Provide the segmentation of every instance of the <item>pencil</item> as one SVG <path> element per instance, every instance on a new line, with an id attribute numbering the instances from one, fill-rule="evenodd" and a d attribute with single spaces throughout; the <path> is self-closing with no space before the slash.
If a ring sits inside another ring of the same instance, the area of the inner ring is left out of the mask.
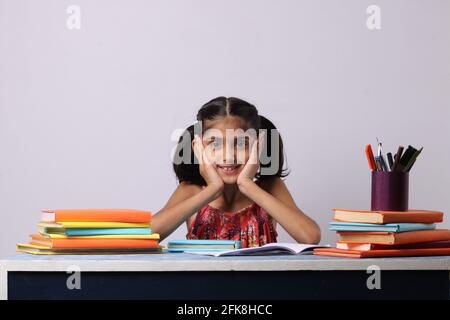
<path id="1" fill-rule="evenodd" d="M 395 155 L 394 162 L 392 167 L 392 171 L 396 171 L 397 168 L 400 161 L 400 159 L 402 155 L 404 148 L 403 146 L 399 146 L 397 153 Z"/>

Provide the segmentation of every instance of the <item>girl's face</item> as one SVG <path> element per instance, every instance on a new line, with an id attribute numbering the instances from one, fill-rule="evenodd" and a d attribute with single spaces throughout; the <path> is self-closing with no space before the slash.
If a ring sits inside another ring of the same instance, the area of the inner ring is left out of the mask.
<path id="1" fill-rule="evenodd" d="M 228 116 L 212 120 L 205 120 L 203 131 L 203 143 L 205 150 L 208 154 L 211 161 L 221 177 L 226 184 L 235 184 L 239 175 L 249 158 L 249 153 L 252 140 L 252 136 L 248 134 L 251 130 L 246 132 L 245 122 L 240 117 Z"/>

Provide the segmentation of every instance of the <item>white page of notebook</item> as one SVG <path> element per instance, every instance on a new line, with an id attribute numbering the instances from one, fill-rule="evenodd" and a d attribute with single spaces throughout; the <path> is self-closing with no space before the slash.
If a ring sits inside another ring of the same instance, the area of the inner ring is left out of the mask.
<path id="1" fill-rule="evenodd" d="M 295 243 L 269 243 L 259 247 L 254 247 L 238 249 L 223 251 L 186 251 L 188 253 L 216 256 L 216 257 L 221 256 L 225 256 L 229 253 L 236 255 L 259 252 L 269 251 L 277 249 L 282 249 L 287 250 L 293 253 L 298 254 L 308 249 L 319 247 L 323 247 L 324 246 L 316 245 L 305 244 Z"/>

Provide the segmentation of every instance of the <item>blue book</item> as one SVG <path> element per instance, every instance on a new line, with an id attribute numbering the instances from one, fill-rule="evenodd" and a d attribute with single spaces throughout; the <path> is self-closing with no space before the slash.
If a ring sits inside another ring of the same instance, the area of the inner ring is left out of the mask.
<path id="1" fill-rule="evenodd" d="M 203 250 L 208 251 L 217 251 L 226 250 L 241 249 L 241 241 L 235 240 L 227 240 L 189 239 L 183 239 L 181 240 L 172 240 L 168 242 L 167 251 L 172 252 L 178 252 L 201 251 Z"/>
<path id="2" fill-rule="evenodd" d="M 151 228 L 67 228 L 64 233 L 68 236 L 78 236 L 99 235 L 148 235 L 152 234 Z"/>
<path id="3" fill-rule="evenodd" d="M 336 222 L 335 221 L 328 223 L 331 225 L 330 230 L 333 231 L 353 231 L 376 232 L 395 232 L 393 233 L 402 232 L 422 230 L 431 230 L 436 228 L 436 225 L 433 223 L 428 224 L 422 223 L 400 223 L 378 224 L 363 223 L 343 222 Z"/>
<path id="4" fill-rule="evenodd" d="M 171 252 L 212 252 L 217 252 L 228 251 L 229 249 L 223 249 L 215 248 L 217 249 L 209 248 L 196 248 L 198 247 L 192 248 L 175 248 L 171 247 L 166 249 L 168 250 L 166 251 Z M 230 249 L 232 250 L 234 250 L 235 249 Z"/>

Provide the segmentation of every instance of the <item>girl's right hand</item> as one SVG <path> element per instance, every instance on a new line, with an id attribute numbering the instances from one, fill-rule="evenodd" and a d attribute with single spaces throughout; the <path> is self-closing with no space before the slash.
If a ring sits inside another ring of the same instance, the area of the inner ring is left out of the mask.
<path id="1" fill-rule="evenodd" d="M 219 191 L 223 190 L 224 183 L 211 161 L 203 145 L 202 141 L 198 135 L 194 135 L 193 147 L 194 153 L 198 160 L 199 164 L 199 171 L 201 175 L 204 179 L 208 186 L 213 186 L 217 187 Z"/>

